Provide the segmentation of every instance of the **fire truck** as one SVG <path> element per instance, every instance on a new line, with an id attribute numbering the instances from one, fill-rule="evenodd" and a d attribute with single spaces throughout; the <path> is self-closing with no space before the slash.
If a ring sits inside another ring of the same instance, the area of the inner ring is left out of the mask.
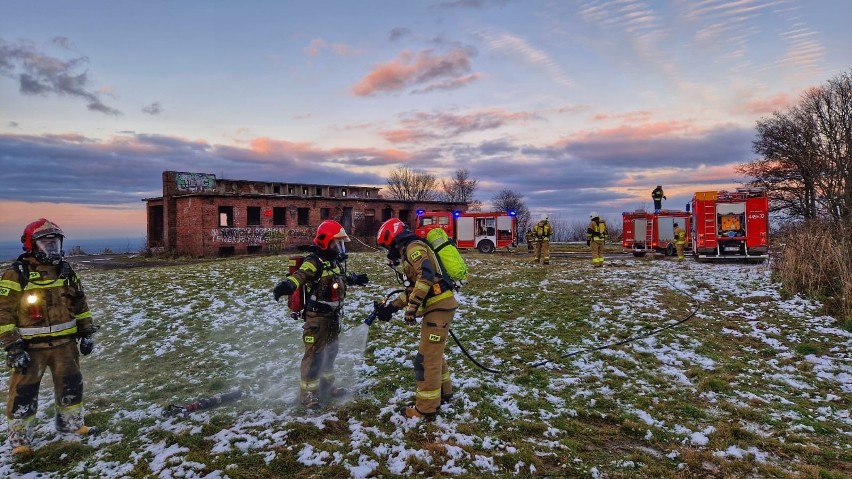
<path id="1" fill-rule="evenodd" d="M 496 248 L 517 247 L 516 232 L 516 217 L 514 212 L 471 212 L 449 211 L 435 211 L 429 212 L 418 210 L 415 234 L 424 238 L 431 229 L 439 227 L 443 228 L 449 237 L 453 238 L 458 248 L 476 248 L 479 252 L 488 254 L 494 252 Z"/>
<path id="2" fill-rule="evenodd" d="M 675 253 L 674 222 L 686 231 L 686 241 L 685 248 L 688 249 L 690 242 L 691 216 L 689 212 L 673 210 L 661 210 L 657 213 L 640 210 L 630 212 L 623 212 L 623 225 L 622 246 L 624 252 L 632 252 L 634 256 L 641 257 L 648 253 L 653 254 L 659 252 L 672 257 Z"/>
<path id="3" fill-rule="evenodd" d="M 735 191 L 718 191 L 696 192 L 691 202 L 693 219 L 692 252 L 698 261 L 710 259 L 743 259 L 760 263 L 768 257 L 769 249 L 769 213 L 768 196 L 764 188 L 739 188 Z"/>

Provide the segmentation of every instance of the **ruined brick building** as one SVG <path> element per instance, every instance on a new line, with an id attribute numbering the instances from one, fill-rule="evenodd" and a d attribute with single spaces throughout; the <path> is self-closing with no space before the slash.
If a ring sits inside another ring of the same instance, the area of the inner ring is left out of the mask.
<path id="1" fill-rule="evenodd" d="M 147 203 L 147 246 L 154 250 L 164 250 L 195 257 L 278 252 L 301 245 L 310 244 L 317 226 L 326 219 L 337 220 L 350 233 L 373 247 L 378 228 L 385 220 L 396 217 L 412 226 L 417 210 L 466 210 L 467 204 L 432 201 L 401 201 L 382 198 L 377 187 L 348 186 L 218 179 L 213 174 L 166 171 L 163 175 L 163 197 L 142 199 Z"/>

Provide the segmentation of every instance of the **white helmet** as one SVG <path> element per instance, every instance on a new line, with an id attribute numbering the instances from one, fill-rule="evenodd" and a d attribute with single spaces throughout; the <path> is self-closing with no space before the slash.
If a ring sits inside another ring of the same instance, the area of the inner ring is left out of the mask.
<path id="1" fill-rule="evenodd" d="M 547 221 L 549 220 L 549 216 L 547 214 L 543 214 L 540 218 L 540 221 Z"/>
<path id="2" fill-rule="evenodd" d="M 592 211 L 589 216 L 591 220 L 591 218 L 599 217 L 599 215 L 596 211 Z"/>

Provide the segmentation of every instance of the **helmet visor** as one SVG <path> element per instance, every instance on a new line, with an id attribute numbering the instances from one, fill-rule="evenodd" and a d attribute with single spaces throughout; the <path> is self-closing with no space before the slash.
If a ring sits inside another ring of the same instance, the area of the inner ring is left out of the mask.
<path id="1" fill-rule="evenodd" d="M 345 240 L 340 239 L 336 239 L 332 241 L 330 245 L 330 249 L 337 251 L 340 255 L 342 255 L 346 254 Z"/>
<path id="2" fill-rule="evenodd" d="M 47 236 L 35 240 L 36 246 L 39 250 L 49 257 L 54 256 L 61 256 L 62 242 L 60 238 L 55 236 Z"/>

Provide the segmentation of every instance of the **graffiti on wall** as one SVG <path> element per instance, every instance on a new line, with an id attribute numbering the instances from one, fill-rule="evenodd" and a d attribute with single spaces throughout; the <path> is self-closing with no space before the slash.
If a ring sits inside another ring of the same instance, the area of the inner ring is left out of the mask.
<path id="1" fill-rule="evenodd" d="M 176 175 L 176 181 L 177 189 L 181 191 L 190 191 L 194 192 L 213 191 L 215 187 L 215 175 L 202 173 L 188 173 L 178 172 Z"/>
<path id="2" fill-rule="evenodd" d="M 299 229 L 253 227 L 226 227 L 212 229 L 211 233 L 213 242 L 233 244 L 264 245 L 271 252 L 281 251 L 286 246 L 290 244 L 306 244 L 310 242 L 313 236 L 311 228 L 307 227 Z"/>

